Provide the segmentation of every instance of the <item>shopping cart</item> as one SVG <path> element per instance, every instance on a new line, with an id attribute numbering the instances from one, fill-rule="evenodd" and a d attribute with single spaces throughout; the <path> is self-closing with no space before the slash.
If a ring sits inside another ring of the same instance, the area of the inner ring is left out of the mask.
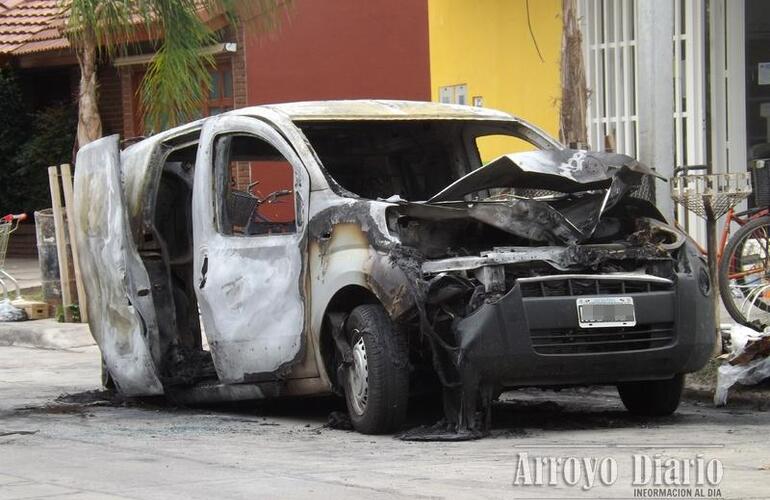
<path id="1" fill-rule="evenodd" d="M 21 291 L 18 283 L 15 278 L 8 273 L 5 268 L 6 254 L 9 241 L 11 234 L 16 231 L 20 223 L 28 217 L 24 213 L 15 215 L 11 214 L 0 217 L 0 288 L 2 288 L 4 300 L 8 300 L 8 292 L 5 280 L 9 280 L 15 286 L 17 299 L 21 298 Z"/>

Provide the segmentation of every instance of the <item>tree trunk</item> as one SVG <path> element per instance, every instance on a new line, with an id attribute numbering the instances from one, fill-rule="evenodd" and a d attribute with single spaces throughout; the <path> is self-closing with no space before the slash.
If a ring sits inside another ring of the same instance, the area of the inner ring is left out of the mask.
<path id="1" fill-rule="evenodd" d="M 560 119 L 560 140 L 568 146 L 586 147 L 587 139 L 586 119 L 588 95 L 583 58 L 582 43 L 582 37 L 577 20 L 575 0 L 563 0 L 563 28 L 561 74 L 562 97 Z M 598 148 L 602 146 L 594 143 L 593 147 Z"/>
<path id="2" fill-rule="evenodd" d="M 82 44 L 75 49 L 81 74 L 80 79 L 78 110 L 78 123 L 77 136 L 78 148 L 83 146 L 101 137 L 102 133 L 102 125 L 98 107 L 97 57 L 97 49 L 95 37 L 91 34 L 83 39 Z"/>

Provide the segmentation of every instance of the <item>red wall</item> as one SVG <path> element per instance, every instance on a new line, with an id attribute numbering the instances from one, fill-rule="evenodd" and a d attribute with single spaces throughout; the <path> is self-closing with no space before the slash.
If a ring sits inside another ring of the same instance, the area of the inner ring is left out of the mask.
<path id="1" fill-rule="evenodd" d="M 430 89 L 427 0 L 296 0 L 288 18 L 277 32 L 259 37 L 246 34 L 245 47 L 248 104 L 258 104 L 320 99 L 379 98 L 430 100 Z"/>

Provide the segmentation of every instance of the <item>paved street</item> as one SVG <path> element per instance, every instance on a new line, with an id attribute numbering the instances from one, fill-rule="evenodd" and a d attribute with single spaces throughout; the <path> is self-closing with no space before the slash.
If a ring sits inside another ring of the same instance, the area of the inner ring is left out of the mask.
<path id="1" fill-rule="evenodd" d="M 201 409 L 173 408 L 160 401 L 122 404 L 82 392 L 98 389 L 98 352 L 94 346 L 60 351 L 0 346 L 0 498 L 262 498 L 323 496 L 329 498 L 455 497 L 520 498 L 633 498 L 630 475 L 632 453 L 662 454 L 666 457 L 721 459 L 725 472 L 719 488 L 723 498 L 768 498 L 770 494 L 770 446 L 767 435 L 770 413 L 750 407 L 715 409 L 706 403 L 687 402 L 676 416 L 658 421 L 639 420 L 624 413 L 619 400 L 609 391 L 520 392 L 504 394 L 506 401 L 495 407 L 493 436 L 479 441 L 456 443 L 421 443 L 400 441 L 390 436 L 366 436 L 325 427 L 328 413 L 339 408 L 334 401 L 314 400 Z M 520 452 L 535 456 L 616 458 L 620 475 L 612 487 L 595 486 L 587 491 L 564 485 L 557 488 L 512 486 Z M 417 420 L 431 420 L 431 415 L 419 414 Z"/>

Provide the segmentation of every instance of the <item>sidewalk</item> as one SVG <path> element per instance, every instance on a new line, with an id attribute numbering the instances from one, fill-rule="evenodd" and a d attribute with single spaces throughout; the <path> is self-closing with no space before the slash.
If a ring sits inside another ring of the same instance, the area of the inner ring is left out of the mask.
<path id="1" fill-rule="evenodd" d="M 69 349 L 87 346 L 95 345 L 95 341 L 91 335 L 88 324 L 82 323 L 61 323 L 54 319 L 50 318 L 41 320 L 13 322 L 0 322 L 0 346 L 16 346 L 49 349 Z"/>
<path id="2" fill-rule="evenodd" d="M 7 258 L 5 264 L 5 270 L 18 281 L 19 285 L 23 292 L 21 293 L 35 291 L 41 288 L 41 274 L 38 260 L 34 258 Z M 13 284 L 5 280 L 8 287 L 9 294 L 13 292 Z M 0 289 L 0 299 L 1 297 L 1 291 Z"/>

